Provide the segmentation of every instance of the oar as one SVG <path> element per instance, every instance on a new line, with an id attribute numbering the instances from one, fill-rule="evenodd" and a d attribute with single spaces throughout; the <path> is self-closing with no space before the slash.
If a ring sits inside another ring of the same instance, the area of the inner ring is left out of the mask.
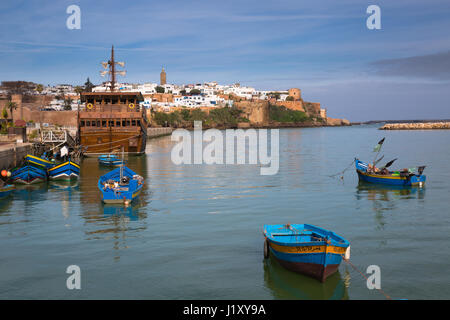
<path id="1" fill-rule="evenodd" d="M 387 163 L 386 164 L 386 165 L 381 168 L 381 170 L 389 167 L 398 159 L 396 158 L 392 160 Z"/>

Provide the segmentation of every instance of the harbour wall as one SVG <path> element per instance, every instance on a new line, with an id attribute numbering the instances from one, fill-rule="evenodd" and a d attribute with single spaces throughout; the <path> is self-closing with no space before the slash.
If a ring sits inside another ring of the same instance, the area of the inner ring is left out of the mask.
<path id="1" fill-rule="evenodd" d="M 450 122 L 435 122 L 433 123 L 392 123 L 386 124 L 379 128 L 381 130 L 419 130 L 440 129 L 450 129 Z"/>
<path id="2" fill-rule="evenodd" d="M 6 169 L 10 169 L 20 165 L 23 161 L 24 157 L 28 154 L 32 154 L 32 143 L 7 143 L 5 144 L 0 144 L 0 170 Z"/>
<path id="3" fill-rule="evenodd" d="M 151 128 L 147 128 L 147 139 L 155 138 L 163 136 L 169 135 L 173 132 L 173 128 L 169 127 L 149 127 Z"/>

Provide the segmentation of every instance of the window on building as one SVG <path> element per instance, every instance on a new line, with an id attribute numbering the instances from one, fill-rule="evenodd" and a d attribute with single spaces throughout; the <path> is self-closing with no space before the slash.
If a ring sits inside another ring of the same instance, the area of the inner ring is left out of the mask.
<path id="1" fill-rule="evenodd" d="M 116 120 L 116 127 L 120 127 L 121 125 L 121 121 L 120 120 Z"/>
<path id="2" fill-rule="evenodd" d="M 132 120 L 131 123 L 132 126 L 136 126 L 136 120 Z"/>
<path id="3" fill-rule="evenodd" d="M 86 121 L 86 126 L 89 127 L 91 126 L 91 122 L 90 121 Z"/>
<path id="4" fill-rule="evenodd" d="M 102 127 L 107 127 L 107 123 L 106 120 L 102 120 Z"/>
<path id="5" fill-rule="evenodd" d="M 85 121 L 82 120 L 80 123 L 80 126 L 83 127 L 85 126 Z"/>

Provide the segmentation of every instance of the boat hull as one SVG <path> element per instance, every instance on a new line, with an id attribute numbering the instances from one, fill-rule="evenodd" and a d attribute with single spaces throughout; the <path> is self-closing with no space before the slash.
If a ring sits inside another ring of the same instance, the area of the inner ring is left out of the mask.
<path id="1" fill-rule="evenodd" d="M 101 199 L 103 203 L 110 204 L 115 204 L 134 201 L 138 197 L 143 187 L 143 178 L 139 176 L 129 168 L 123 167 L 122 172 L 123 176 L 129 178 L 128 183 L 124 184 L 120 184 L 120 172 L 121 168 L 117 168 L 106 174 L 100 177 L 98 181 L 98 187 L 101 193 Z M 112 183 L 116 183 L 118 185 L 111 184 Z"/>
<path id="2" fill-rule="evenodd" d="M 45 182 L 47 179 L 47 172 L 43 170 L 30 165 L 26 165 L 22 167 L 13 171 L 11 175 L 10 181 L 15 184 L 35 184 Z"/>
<path id="3" fill-rule="evenodd" d="M 33 165 L 37 165 L 37 166 L 49 169 L 55 166 L 54 162 L 52 162 L 46 159 L 28 154 L 27 153 L 24 160 Z"/>
<path id="4" fill-rule="evenodd" d="M 323 282 L 331 275 L 337 271 L 342 259 L 342 255 L 345 254 L 346 248 L 323 245 L 315 247 L 301 246 L 291 247 L 293 246 L 278 246 L 269 240 L 270 251 L 282 266 L 289 270 L 309 276 Z M 304 251 L 304 253 L 293 253 L 296 251 Z M 326 253 L 329 251 L 333 251 L 336 253 Z"/>
<path id="5" fill-rule="evenodd" d="M 89 156 L 97 156 L 102 155 L 107 152 L 112 152 L 123 149 L 125 154 L 130 155 L 139 155 L 145 153 L 146 143 L 146 132 L 141 130 L 137 131 L 121 131 L 117 130 L 112 132 L 104 130 L 98 131 L 81 131 L 80 138 L 81 144 L 87 148 L 86 152 L 84 152 L 84 155 Z"/>
<path id="6" fill-rule="evenodd" d="M 1 198 L 5 197 L 9 195 L 15 190 L 15 186 L 13 185 L 5 185 L 4 187 L 0 188 L 0 198 Z"/>
<path id="7" fill-rule="evenodd" d="M 331 275 L 337 271 L 342 259 L 347 253 L 350 243 L 345 239 L 330 231 L 308 224 L 302 224 L 298 225 L 264 225 L 265 247 L 265 257 L 267 258 L 271 255 L 284 267 L 289 270 L 311 277 L 323 282 Z"/>
<path id="8" fill-rule="evenodd" d="M 403 177 L 399 175 L 395 175 L 391 174 L 385 175 L 370 173 L 367 172 L 367 164 L 356 159 L 355 162 L 356 170 L 358 177 L 360 181 L 364 181 L 369 183 L 389 185 L 402 186 L 416 186 L 423 187 L 426 181 L 426 175 L 416 175 L 408 177 Z"/>
<path id="9" fill-rule="evenodd" d="M 126 161 L 123 161 L 116 156 L 114 155 L 102 155 L 98 157 L 98 161 L 100 165 L 109 166 L 119 166 L 123 164 L 126 164 Z"/>
<path id="10" fill-rule="evenodd" d="M 138 190 L 134 192 L 120 192 L 115 195 L 109 195 L 102 192 L 102 201 L 106 204 L 120 204 L 124 203 L 124 200 L 132 201 L 138 197 L 141 191 L 141 189 Z"/>
<path id="11" fill-rule="evenodd" d="M 70 160 L 69 160 L 52 168 L 48 170 L 50 180 L 71 180 L 78 179 L 80 172 L 80 165 Z"/>

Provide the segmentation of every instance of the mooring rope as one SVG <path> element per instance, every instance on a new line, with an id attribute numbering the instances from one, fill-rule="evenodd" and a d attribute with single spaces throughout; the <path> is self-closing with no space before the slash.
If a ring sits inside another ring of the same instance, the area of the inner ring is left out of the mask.
<path id="1" fill-rule="evenodd" d="M 353 161 L 342 171 L 332 175 L 327 175 L 332 178 L 333 178 L 339 175 L 342 180 L 344 177 L 345 172 L 351 167 L 354 165 L 354 161 Z"/>
<path id="2" fill-rule="evenodd" d="M 133 138 L 141 136 L 140 134 L 138 135 L 137 135 L 126 138 L 118 140 L 116 140 L 108 142 L 97 144 L 96 144 L 85 146 L 87 148 L 95 146 L 99 146 L 108 144 L 112 144 L 118 142 L 132 139 Z"/>
<path id="3" fill-rule="evenodd" d="M 363 273 L 355 266 L 348 260 L 344 259 L 341 259 L 344 261 L 349 264 L 352 268 L 358 272 L 364 277 L 367 282 L 368 280 L 368 279 L 364 273 Z M 392 298 L 388 295 L 380 288 L 375 288 L 378 290 L 389 300 L 392 300 Z"/>

